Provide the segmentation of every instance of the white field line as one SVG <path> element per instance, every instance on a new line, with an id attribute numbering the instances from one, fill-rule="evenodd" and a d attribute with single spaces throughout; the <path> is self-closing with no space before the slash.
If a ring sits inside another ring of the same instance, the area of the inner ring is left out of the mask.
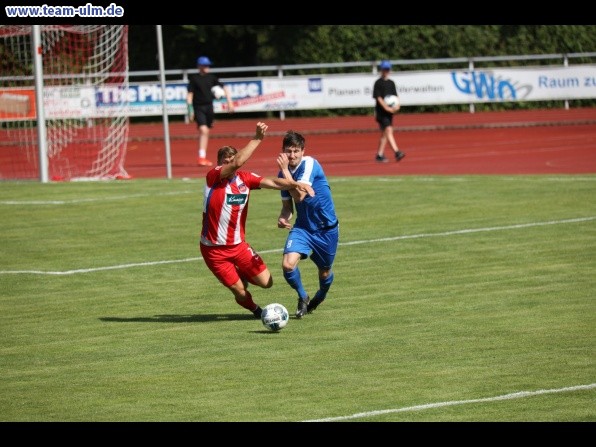
<path id="1" fill-rule="evenodd" d="M 441 402 L 392 409 L 380 410 L 358 413 L 346 416 L 331 417 L 320 419 L 306 420 L 301 422 L 326 422 L 341 421 L 362 418 L 386 414 L 416 411 L 443 407 L 460 405 L 474 403 L 482 403 L 516 399 L 540 395 L 557 393 L 570 392 L 585 390 L 590 390 L 596 388 L 596 383 L 585 385 L 581 385 L 561 388 L 532 391 L 522 391 L 493 397 L 465 400 Z"/>
<path id="2" fill-rule="evenodd" d="M 596 216 L 577 218 L 539 222 L 493 227 L 457 230 L 437 233 L 425 233 L 392 237 L 345 242 L 338 244 L 343 246 L 412 239 L 418 238 L 437 237 L 484 232 L 508 230 L 550 225 L 583 222 L 595 220 Z M 0 274 L 27 274 L 50 275 L 70 275 L 82 273 L 88 273 L 112 270 L 167 264 L 191 262 L 202 260 L 202 257 L 193 257 L 184 259 L 155 261 L 124 264 L 103 267 L 58 271 L 20 270 L 8 270 L 0 271 Z M 268 253 L 281 252 L 281 249 L 259 250 L 260 253 Z"/>
<path id="3" fill-rule="evenodd" d="M 65 205 L 98 202 L 104 202 L 112 200 L 125 200 L 133 198 L 164 196 L 187 194 L 197 194 L 197 191 L 190 190 L 186 191 L 163 192 L 152 194 L 145 193 L 133 194 L 118 196 L 103 197 L 82 199 L 62 200 L 6 200 L 0 201 L 0 205 Z"/>
<path id="4" fill-rule="evenodd" d="M 473 181 L 473 176 L 449 176 L 443 177 L 430 175 L 428 176 L 421 176 L 409 177 L 397 176 L 385 177 L 381 176 L 377 177 L 359 177 L 358 180 L 360 183 L 369 182 L 402 182 L 407 181 L 428 183 L 429 182 L 466 182 Z M 596 182 L 596 176 L 587 175 L 583 176 L 574 174 L 572 175 L 550 176 L 536 175 L 530 178 L 520 179 L 520 177 L 515 175 L 507 176 L 499 176 L 499 179 L 507 182 L 512 181 L 519 182 L 523 180 L 534 182 Z M 354 177 L 333 177 L 329 183 L 350 182 L 354 182 Z"/>
<path id="5" fill-rule="evenodd" d="M 0 200 L 0 205 L 15 205 L 19 206 L 26 205 L 41 205 L 45 206 L 54 205 L 65 205 L 89 203 L 116 200 L 123 200 L 135 198 L 189 194 L 197 194 L 200 190 L 186 190 L 184 191 L 178 191 L 155 193 L 141 193 L 107 197 L 74 199 L 68 200 Z M 537 176 L 527 179 L 533 182 L 540 181 L 552 182 L 550 181 L 572 182 L 585 181 L 592 182 L 596 182 L 596 176 L 563 175 L 565 176 Z M 471 180 L 468 176 L 418 176 L 416 177 L 407 179 L 420 182 L 434 182 L 438 181 L 445 182 L 459 182 Z M 405 180 L 403 177 L 396 176 L 386 177 L 382 177 L 359 178 L 359 182 L 401 182 Z M 329 180 L 333 183 L 338 182 L 354 182 L 354 177 L 335 177 Z M 520 182 L 520 176 L 501 176 L 501 180 Z M 186 179 L 185 182 L 192 183 L 196 179 Z"/>
<path id="6" fill-rule="evenodd" d="M 372 239 L 361 241 L 353 241 L 340 244 L 341 245 L 354 245 L 366 243 L 381 242 L 409 239 L 453 235 L 482 232 L 506 230 L 542 226 L 569 223 L 574 223 L 588 221 L 596 219 L 596 216 L 592 216 L 588 217 L 568 219 L 552 221 L 540 222 L 494 227 L 489 227 L 473 229 L 454 230 L 452 231 L 437 233 L 423 233 L 414 235 L 410 235 L 386 238 Z"/>

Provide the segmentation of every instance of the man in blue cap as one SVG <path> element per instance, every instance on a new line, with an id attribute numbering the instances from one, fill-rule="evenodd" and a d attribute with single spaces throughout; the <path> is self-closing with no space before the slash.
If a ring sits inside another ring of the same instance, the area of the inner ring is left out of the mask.
<path id="1" fill-rule="evenodd" d="M 375 160 L 378 162 L 387 162 L 388 160 L 384 155 L 386 144 L 389 143 L 394 153 L 396 161 L 400 161 L 405 156 L 404 152 L 400 151 L 394 137 L 392 123 L 394 114 L 398 112 L 400 108 L 399 100 L 392 108 L 385 101 L 385 97 L 391 95 L 398 96 L 395 82 L 388 77 L 391 69 L 391 63 L 387 60 L 382 60 L 379 65 L 381 75 L 374 83 L 372 96 L 375 100 L 375 118 L 381 131 L 381 135 Z"/>
<path id="2" fill-rule="evenodd" d="M 217 76 L 208 72 L 213 62 L 206 56 L 200 56 L 197 60 L 198 73 L 189 75 L 187 99 L 187 104 L 189 116 L 189 121 L 196 121 L 199 131 L 199 146 L 197 162 L 199 166 L 211 166 L 214 164 L 207 159 L 207 150 L 210 130 L 213 126 L 215 114 L 213 104 L 215 97 L 212 91 L 213 87 L 218 86 L 224 89 L 227 102 L 227 110 L 230 114 L 234 112 L 234 107 L 229 90 L 219 79 Z"/>

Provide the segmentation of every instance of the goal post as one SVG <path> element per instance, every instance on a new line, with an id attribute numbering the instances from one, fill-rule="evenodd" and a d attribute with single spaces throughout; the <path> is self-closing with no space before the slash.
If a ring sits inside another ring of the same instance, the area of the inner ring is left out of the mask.
<path id="1" fill-rule="evenodd" d="M 34 27 L 30 25 L 0 25 L 0 180 L 15 180 L 38 179 L 45 161 L 49 180 L 58 181 L 115 179 L 130 178 L 124 167 L 128 139 L 129 121 L 127 113 L 128 67 L 128 25 L 39 25 L 40 42 L 37 48 L 34 42 Z M 39 90 L 35 82 L 36 49 L 41 55 L 43 107 L 36 107 Z M 98 92 L 107 90 L 120 93 L 109 107 L 97 102 Z M 40 126 L 45 126 L 46 160 L 40 154 Z"/>

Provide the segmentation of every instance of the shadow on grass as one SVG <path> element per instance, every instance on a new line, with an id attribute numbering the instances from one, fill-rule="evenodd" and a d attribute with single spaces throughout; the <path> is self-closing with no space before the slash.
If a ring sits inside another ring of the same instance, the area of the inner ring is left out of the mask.
<path id="1" fill-rule="evenodd" d="M 159 323 L 181 323 L 204 322 L 229 321 L 257 320 L 250 314 L 243 315 L 237 314 L 211 314 L 189 315 L 180 315 L 175 314 L 171 315 L 157 315 L 150 317 L 100 317 L 99 320 L 106 322 L 116 322 L 125 323 L 136 322 Z"/>

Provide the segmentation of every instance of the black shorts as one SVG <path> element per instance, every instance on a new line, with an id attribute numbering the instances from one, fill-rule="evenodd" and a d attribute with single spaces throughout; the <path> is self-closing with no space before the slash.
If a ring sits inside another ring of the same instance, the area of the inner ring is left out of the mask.
<path id="1" fill-rule="evenodd" d="M 210 129 L 213 125 L 215 115 L 213 105 L 209 104 L 205 105 L 194 106 L 195 120 L 198 126 L 206 125 Z"/>
<path id="2" fill-rule="evenodd" d="M 393 125 L 392 124 L 393 118 L 393 114 L 381 113 L 377 112 L 375 118 L 378 123 L 381 130 L 383 130 L 388 127 Z"/>

